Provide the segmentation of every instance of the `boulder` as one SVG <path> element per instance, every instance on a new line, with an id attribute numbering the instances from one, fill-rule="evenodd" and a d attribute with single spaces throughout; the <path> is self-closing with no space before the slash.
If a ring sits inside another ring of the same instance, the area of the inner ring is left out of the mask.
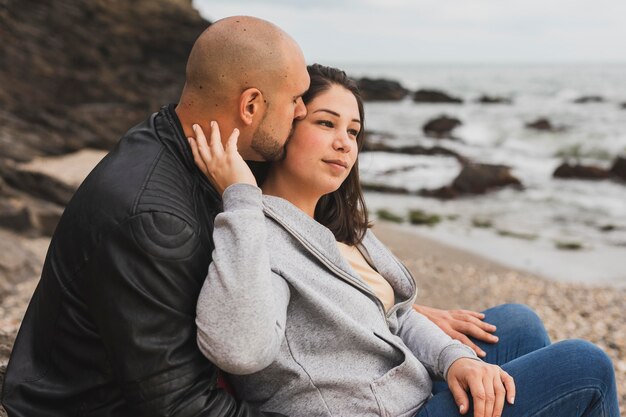
<path id="1" fill-rule="evenodd" d="M 600 103 L 601 103 L 605 101 L 605 100 L 602 96 L 594 95 L 589 95 L 587 96 L 582 96 L 574 100 L 573 102 L 577 104 Z"/>
<path id="2" fill-rule="evenodd" d="M 0 201 L 0 227 L 18 232 L 23 232 L 32 228 L 32 224 L 28 207 L 24 201 L 13 198 L 6 199 L 2 198 Z"/>
<path id="3" fill-rule="evenodd" d="M 0 110 L 13 116 L 0 115 L 0 153 L 22 161 L 37 155 L 61 154 L 88 146 L 108 149 L 127 129 L 164 104 L 176 101 L 183 85 L 187 56 L 196 38 L 210 23 L 202 19 L 190 0 L 138 0 L 130 2 L 122 0 L 67 0 L 47 2 L 38 0 L 1 0 L 0 5 L 0 57 Z"/>
<path id="4" fill-rule="evenodd" d="M 495 189 L 507 186 L 512 186 L 516 188 L 522 188 L 522 183 L 510 173 L 510 167 L 498 165 L 471 163 L 467 163 L 450 185 L 430 190 L 426 189 L 420 191 L 420 195 L 428 197 L 433 197 L 441 199 L 451 199 L 456 198 L 465 194 L 482 194 Z"/>
<path id="5" fill-rule="evenodd" d="M 593 166 L 588 166 L 577 164 L 571 164 L 565 162 L 556 168 L 553 174 L 553 177 L 567 179 L 581 179 L 596 180 L 609 178 L 611 174 L 608 170 Z"/>
<path id="6" fill-rule="evenodd" d="M 622 156 L 618 156 L 615 160 L 610 170 L 610 173 L 614 176 L 621 180 L 626 181 L 626 157 Z"/>
<path id="7" fill-rule="evenodd" d="M 502 165 L 483 164 L 473 163 L 465 165 L 457 177 L 453 180 L 452 187 L 457 190 L 462 194 L 481 194 L 493 189 L 508 186 L 521 187 L 522 185 L 519 179 L 513 176 L 510 171 L 510 167 Z"/>
<path id="8" fill-rule="evenodd" d="M 457 97 L 453 97 L 442 91 L 438 90 L 424 89 L 420 89 L 415 92 L 413 96 L 413 101 L 419 103 L 461 103 L 464 101 Z"/>
<path id="9" fill-rule="evenodd" d="M 365 77 L 358 80 L 357 83 L 362 96 L 363 100 L 368 101 L 398 101 L 403 99 L 410 92 L 397 81 L 385 79 L 373 79 Z"/>
<path id="10" fill-rule="evenodd" d="M 525 126 L 530 129 L 541 131 L 550 132 L 555 132 L 562 131 L 564 127 L 558 127 L 552 124 L 549 119 L 545 118 L 539 118 L 534 121 L 528 123 L 527 122 Z"/>
<path id="11" fill-rule="evenodd" d="M 510 98 L 494 96 L 484 95 L 483 95 L 476 100 L 478 103 L 485 104 L 512 104 L 512 100 Z"/>
<path id="12" fill-rule="evenodd" d="M 432 119 L 423 125 L 423 131 L 425 135 L 432 138 L 436 138 L 440 139 L 444 138 L 451 139 L 457 139 L 452 135 L 452 131 L 463 123 L 460 120 L 456 118 L 443 115 L 439 117 Z"/>
<path id="13" fill-rule="evenodd" d="M 1 169 L 5 181 L 12 187 L 20 191 L 62 206 L 66 205 L 80 184 L 87 175 L 107 152 L 103 151 L 85 149 L 78 152 L 62 156 L 38 157 L 29 162 L 15 164 L 7 161 Z"/>
<path id="14" fill-rule="evenodd" d="M 412 194 L 409 190 L 403 187 L 397 187 L 374 183 L 369 183 L 363 182 L 362 185 L 363 190 L 383 193 L 402 194 Z"/>
<path id="15" fill-rule="evenodd" d="M 412 155 L 421 155 L 432 156 L 436 155 L 449 156 L 456 158 L 459 162 L 464 163 L 468 160 L 465 157 L 452 150 L 440 146 L 426 147 L 419 145 L 404 146 L 398 147 L 393 147 L 380 142 L 369 143 L 367 140 L 363 145 L 361 152 L 372 152 L 376 151 L 380 152 L 397 153 Z"/>

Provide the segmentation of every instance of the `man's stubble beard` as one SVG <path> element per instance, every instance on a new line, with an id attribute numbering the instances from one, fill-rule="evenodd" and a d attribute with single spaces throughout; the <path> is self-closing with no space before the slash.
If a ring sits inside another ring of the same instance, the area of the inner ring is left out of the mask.
<path id="1" fill-rule="evenodd" d="M 284 159 L 285 155 L 285 147 L 293 132 L 293 124 L 289 133 L 287 141 L 281 145 L 279 141 L 272 135 L 263 130 L 263 120 L 253 135 L 250 148 L 262 157 L 264 161 L 272 162 Z"/>

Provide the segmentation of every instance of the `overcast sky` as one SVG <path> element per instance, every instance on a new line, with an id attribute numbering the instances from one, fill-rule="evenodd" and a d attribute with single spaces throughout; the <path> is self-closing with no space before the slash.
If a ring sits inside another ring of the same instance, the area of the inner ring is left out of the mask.
<path id="1" fill-rule="evenodd" d="M 416 62 L 495 63 L 525 62 L 532 63 L 559 62 L 626 62 L 626 0 L 621 0 L 194 0 L 194 4 L 205 18 L 212 21 L 231 15 L 244 14 L 264 18 L 278 25 L 292 35 L 301 46 L 309 62 L 345 63 L 412 63 Z"/>

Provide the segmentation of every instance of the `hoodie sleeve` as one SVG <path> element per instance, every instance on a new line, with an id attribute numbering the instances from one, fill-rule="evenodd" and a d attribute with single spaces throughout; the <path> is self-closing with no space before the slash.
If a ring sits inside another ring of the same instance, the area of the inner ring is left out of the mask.
<path id="1" fill-rule="evenodd" d="M 440 328 L 427 318 L 410 307 L 398 314 L 398 335 L 403 340 L 406 345 L 427 369 L 430 374 L 445 379 L 450 366 L 458 359 L 463 358 L 469 358 L 479 360 L 475 353 L 472 349 L 447 335 Z"/>
<path id="2" fill-rule="evenodd" d="M 242 375 L 257 372 L 270 365 L 278 353 L 284 337 L 287 306 L 290 298 L 289 287 L 279 274 L 272 272 L 266 238 L 265 217 L 263 213 L 261 189 L 248 184 L 233 184 L 224 191 L 223 198 L 224 212 L 216 216 L 213 236 L 215 247 L 208 273 L 197 302 L 196 317 L 198 345 L 205 356 L 218 366 L 229 373 Z"/>

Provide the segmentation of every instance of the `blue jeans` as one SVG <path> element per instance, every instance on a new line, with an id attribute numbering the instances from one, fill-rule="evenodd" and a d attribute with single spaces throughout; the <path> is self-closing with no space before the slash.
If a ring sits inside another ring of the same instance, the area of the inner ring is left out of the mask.
<path id="1" fill-rule="evenodd" d="M 496 334 L 500 340 L 496 345 L 475 341 L 486 353 L 485 361 L 502 366 L 514 378 L 516 386 L 515 405 L 505 404 L 502 417 L 569 417 L 586 416 L 619 417 L 615 377 L 611 361 L 603 351 L 591 343 L 581 340 L 568 340 L 551 344 L 540 319 L 526 305 L 506 304 L 485 311 L 485 321 L 497 326 Z M 436 382 L 433 391 L 434 396 L 421 408 L 416 417 L 461 417 L 456 404 L 445 382 Z M 466 416 L 472 416 L 472 408 Z"/>

